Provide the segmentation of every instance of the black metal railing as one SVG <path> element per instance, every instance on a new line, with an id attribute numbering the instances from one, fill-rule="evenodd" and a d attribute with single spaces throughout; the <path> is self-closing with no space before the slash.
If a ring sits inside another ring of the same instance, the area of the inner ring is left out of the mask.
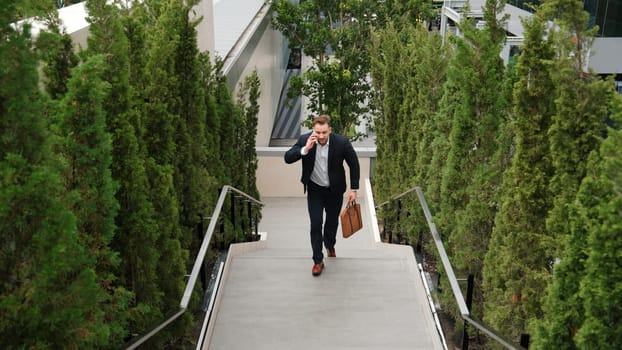
<path id="1" fill-rule="evenodd" d="M 200 215 L 200 221 L 197 226 L 197 231 L 206 233 L 200 237 L 202 240 L 191 273 L 188 278 L 178 310 L 171 313 L 161 322 L 143 334 L 134 338 L 131 342 L 126 345 L 124 349 L 131 350 L 137 348 L 157 334 L 187 311 L 198 278 L 201 278 L 203 293 L 207 292 L 207 284 L 205 280 L 205 259 L 213 239 L 217 238 L 219 249 L 228 250 L 228 244 L 243 241 L 255 240 L 259 238 L 258 224 L 259 220 L 259 208 L 265 204 L 247 194 L 233 187 L 226 185 L 220 190 L 219 197 L 212 215 L 209 219 L 209 224 L 207 230 L 203 231 L 204 216 Z M 226 230 L 221 214 L 229 193 L 231 196 L 229 213 L 234 232 L 240 227 L 244 237 L 228 239 L 225 238 Z M 221 262 L 216 279 L 216 284 L 212 291 L 209 303 L 205 308 L 205 320 L 209 320 L 223 269 Z M 203 341 L 204 328 L 198 341 Z M 219 225 L 220 236 L 214 233 Z"/>
<path id="2" fill-rule="evenodd" d="M 401 200 L 415 191 L 415 187 L 410 189 L 391 198 L 375 206 L 376 211 L 385 207 L 390 207 L 395 206 L 395 208 L 390 208 L 385 212 L 386 216 L 382 223 L 381 236 L 386 243 L 403 243 L 407 242 L 407 237 L 402 226 L 404 226 L 404 221 L 410 217 L 410 213 L 408 209 L 405 209 L 408 205 Z M 391 222 L 392 218 L 395 222 Z"/>
<path id="3" fill-rule="evenodd" d="M 491 328 L 482 321 L 475 318 L 470 312 L 473 289 L 473 278 L 470 274 L 468 278 L 467 299 L 465 300 L 443 244 L 425 199 L 422 189 L 416 186 L 381 203 L 376 206 L 377 210 L 382 208 L 388 205 L 396 203 L 397 207 L 397 211 L 394 220 L 403 220 L 404 217 L 410 217 L 409 213 L 403 213 L 402 198 L 414 192 L 416 193 L 432 237 L 437 252 L 442 264 L 462 319 L 465 321 L 462 349 L 464 350 L 468 349 L 468 342 L 467 323 L 480 331 L 488 337 L 508 349 L 517 350 L 524 350 L 528 348 L 529 338 L 528 334 L 523 334 L 520 340 L 520 344 L 515 343 Z M 391 243 L 393 240 L 393 234 L 400 235 L 400 232 L 394 232 L 395 228 L 399 230 L 399 225 L 393 225 L 383 220 L 383 232 L 387 240 Z M 422 247 L 417 247 L 418 251 Z"/>

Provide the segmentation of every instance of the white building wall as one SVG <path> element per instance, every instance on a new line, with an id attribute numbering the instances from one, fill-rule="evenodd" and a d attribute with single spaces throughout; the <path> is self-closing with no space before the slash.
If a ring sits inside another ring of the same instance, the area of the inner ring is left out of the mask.
<path id="1" fill-rule="evenodd" d="M 197 45 L 200 52 L 208 52 L 212 53 L 215 52 L 214 23 L 214 11 L 213 0 L 201 0 L 198 4 L 193 7 L 194 14 L 191 19 L 195 20 L 202 17 L 202 19 L 196 27 L 197 33 Z"/>

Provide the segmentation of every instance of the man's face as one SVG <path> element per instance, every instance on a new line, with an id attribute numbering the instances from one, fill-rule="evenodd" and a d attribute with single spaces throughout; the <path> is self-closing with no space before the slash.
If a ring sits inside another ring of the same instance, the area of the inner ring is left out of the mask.
<path id="1" fill-rule="evenodd" d="M 318 143 L 323 146 L 328 142 L 329 134 L 330 136 L 331 129 L 328 124 L 319 124 L 319 123 L 314 125 L 313 130 L 313 131 L 317 138 Z"/>

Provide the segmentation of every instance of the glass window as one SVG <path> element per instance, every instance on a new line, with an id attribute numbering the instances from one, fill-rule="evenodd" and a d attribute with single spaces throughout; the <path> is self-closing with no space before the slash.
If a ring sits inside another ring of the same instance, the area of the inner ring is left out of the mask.
<path id="1" fill-rule="evenodd" d="M 521 9 L 532 13 L 534 12 L 530 5 L 531 4 L 538 4 L 538 1 L 530 0 L 507 0 L 507 4 Z"/>
<path id="2" fill-rule="evenodd" d="M 584 0 L 584 9 L 590 14 L 589 26 L 593 28 L 594 24 L 599 26 L 599 31 L 597 35 L 601 37 L 622 37 L 622 0 Z"/>

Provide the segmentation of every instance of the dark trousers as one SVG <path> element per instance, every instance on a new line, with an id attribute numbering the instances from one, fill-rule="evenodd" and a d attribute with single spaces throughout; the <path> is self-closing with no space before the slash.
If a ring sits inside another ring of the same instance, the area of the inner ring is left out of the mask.
<path id="1" fill-rule="evenodd" d="M 343 202 L 343 194 L 331 192 L 329 188 L 323 187 L 311 182 L 310 182 L 307 188 L 307 195 L 308 209 L 310 220 L 310 236 L 314 263 L 320 263 L 323 259 L 323 253 L 322 248 L 323 244 L 328 250 L 334 248 L 336 241 L 336 234 L 338 226 L 339 213 Z M 324 222 L 324 213 L 326 214 Z"/>

